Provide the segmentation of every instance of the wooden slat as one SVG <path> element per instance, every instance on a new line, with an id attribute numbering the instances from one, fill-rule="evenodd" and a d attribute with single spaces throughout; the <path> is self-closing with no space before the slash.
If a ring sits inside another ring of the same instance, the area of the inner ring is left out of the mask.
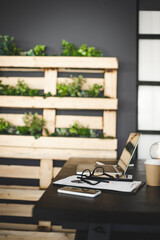
<path id="1" fill-rule="evenodd" d="M 71 126 L 76 122 L 80 123 L 79 124 L 89 128 L 90 129 L 103 129 L 102 121 L 102 117 L 90 116 L 86 116 L 66 115 L 59 115 L 55 116 L 55 110 L 45 109 L 44 111 L 43 109 L 43 117 L 46 121 L 46 127 L 50 133 L 53 133 L 55 131 L 55 127 L 58 128 L 67 128 Z M 24 126 L 24 122 L 23 120 L 24 114 L 6 114 L 8 113 L 2 114 L 0 112 L 0 118 L 2 118 L 11 123 L 18 126 Z M 37 116 L 40 118 L 42 118 L 41 114 Z M 45 136 L 45 132 L 43 135 Z M 48 116 L 45 115 L 47 114 Z M 55 121 L 54 119 L 55 117 Z"/>
<path id="2" fill-rule="evenodd" d="M 24 121 L 23 120 L 24 114 L 12 114 L 4 113 L 6 114 L 0 113 L 0 118 L 2 118 L 6 121 L 9 121 L 11 124 L 19 126 L 24 126 Z"/>
<path id="3" fill-rule="evenodd" d="M 24 189 L 26 190 L 22 189 L 11 189 L 5 188 L 1 189 L 0 187 L 0 199 L 18 200 L 35 201 L 39 200 L 40 196 L 41 197 L 44 192 L 43 190 L 36 190 Z"/>
<path id="4" fill-rule="evenodd" d="M 109 136 L 116 137 L 116 111 L 103 111 L 103 121 L 104 125 L 103 128 L 103 132 L 106 137 Z"/>
<path id="5" fill-rule="evenodd" d="M 0 203 L 0 215 L 3 216 L 15 216 L 28 217 L 32 217 L 32 210 L 34 206 L 32 203 L 31 205 L 25 204 L 14 204 Z"/>
<path id="6" fill-rule="evenodd" d="M 33 108 L 44 109 L 42 108 L 51 109 L 51 108 L 58 109 L 74 109 L 95 110 L 115 110 L 117 109 L 118 101 L 117 99 L 97 98 L 78 98 L 66 97 L 62 98 L 58 97 L 49 97 L 45 99 L 42 97 L 31 97 L 11 96 L 0 96 L 0 107 L 7 107 L 9 108 L 13 107 L 18 108 Z"/>
<path id="7" fill-rule="evenodd" d="M 56 93 L 57 76 L 57 71 L 56 69 L 52 70 L 54 69 L 47 69 L 46 71 L 45 69 L 45 74 L 44 76 L 45 80 L 44 93 L 48 93 L 49 92 L 53 95 L 57 94 Z"/>
<path id="8" fill-rule="evenodd" d="M 93 150 L 97 149 L 98 150 L 113 150 L 117 149 L 117 140 L 115 139 L 106 139 L 88 138 L 84 138 L 64 137 L 41 137 L 37 139 L 36 139 L 32 136 L 23 136 L 5 135 L 1 135 L 0 138 L 1 146 L 16 147 L 40 148 L 45 148 L 70 149 L 74 149 Z"/>
<path id="9" fill-rule="evenodd" d="M 2 80 L 2 83 L 5 84 L 12 86 L 14 86 L 15 87 L 18 82 L 18 80 L 19 80 L 23 81 L 22 80 L 26 83 L 29 88 L 34 89 L 42 90 L 44 89 L 45 81 L 43 77 L 0 77 L 0 80 Z"/>
<path id="10" fill-rule="evenodd" d="M 51 229 L 51 222 L 49 221 L 42 221 L 42 220 L 38 222 L 38 226 L 40 231 L 45 231 L 43 230 L 47 231 L 50 231 Z"/>
<path id="11" fill-rule="evenodd" d="M 112 98 L 116 98 L 117 96 L 117 70 L 113 70 L 111 71 L 105 71 L 104 76 L 105 81 L 104 84 L 104 96 L 107 96 Z"/>
<path id="12" fill-rule="evenodd" d="M 55 178 L 62 168 L 63 167 L 54 167 L 52 173 L 52 178 Z"/>
<path id="13" fill-rule="evenodd" d="M 16 223 L 12 223 L 0 222 L 0 229 L 6 230 L 4 229 L 13 230 L 24 230 L 35 231 L 39 231 L 39 227 L 38 224 L 30 224 Z M 66 235 L 72 234 L 74 235 L 76 231 L 75 229 L 63 229 L 62 226 L 57 226 L 53 225 L 52 227 L 51 225 L 51 231 L 54 232 L 69 233 Z M 42 226 L 46 227 L 45 221 L 41 221 Z"/>
<path id="14" fill-rule="evenodd" d="M 0 71 L 15 72 L 20 72 L 18 71 L 23 72 L 44 72 L 45 69 L 43 68 L 28 68 L 20 67 L 22 68 L 13 67 L 15 68 L 11 67 L 0 67 Z"/>
<path id="15" fill-rule="evenodd" d="M 73 57 L 53 56 L 55 57 L 49 56 L 38 57 L 26 56 L 28 57 L 22 56 L 0 56 L 0 67 L 21 67 L 50 68 L 85 68 L 106 69 L 117 69 L 118 67 L 118 62 L 116 58 L 106 57 Z"/>
<path id="16" fill-rule="evenodd" d="M 52 177 L 53 161 L 49 159 L 41 159 L 40 162 L 40 188 L 42 189 L 46 189 L 49 185 L 51 183 Z"/>
<path id="17" fill-rule="evenodd" d="M 0 157 L 9 158 L 20 158 L 29 159 L 27 158 L 36 159 L 44 158 L 48 159 L 67 160 L 72 157 L 78 157 L 80 156 L 84 158 L 110 158 L 114 159 L 117 158 L 117 154 L 116 150 L 100 150 L 102 151 L 96 150 L 76 149 L 64 149 L 42 148 L 36 149 L 38 148 L 17 147 L 4 147 L 0 146 Z"/>
<path id="18" fill-rule="evenodd" d="M 85 84 L 84 82 L 81 89 L 83 90 L 87 90 L 95 84 L 102 85 L 103 88 L 104 84 L 104 79 L 102 78 L 85 78 L 86 80 Z M 73 82 L 72 78 L 68 78 L 62 77 L 61 79 L 59 76 L 58 81 L 58 83 L 67 83 L 65 82 L 69 83 Z M 103 89 L 102 87 L 101 91 Z"/>
<path id="19" fill-rule="evenodd" d="M 40 189 L 39 186 L 30 186 L 16 185 L 0 185 L 0 189 L 5 189 L 3 188 L 12 189 L 20 189 L 25 190 L 23 189 L 34 190 L 39 190 Z"/>
<path id="20" fill-rule="evenodd" d="M 0 222 L 0 229 L 6 230 L 4 229 L 15 230 L 25 230 L 34 231 L 38 231 L 38 224 L 28 224 L 16 223 L 12 223 Z"/>
<path id="21" fill-rule="evenodd" d="M 45 127 L 48 131 L 49 133 L 50 134 L 54 132 L 55 132 L 55 123 L 56 111 L 53 109 L 44 109 L 43 112 L 43 118 L 46 122 Z M 42 131 L 43 136 L 46 136 L 47 134 L 43 128 L 43 133 Z"/>
<path id="22" fill-rule="evenodd" d="M 1 165 L 0 168 L 0 176 L 2 177 L 15 178 L 19 178 L 38 179 L 39 177 L 39 167 L 27 166 L 17 166 L 11 165 L 9 166 L 5 165 Z"/>
<path id="23" fill-rule="evenodd" d="M 0 230 L 0 239 L 7 240 L 73 240 L 75 236 L 75 234 L 64 233 L 48 232 L 40 232 L 30 231 L 32 232 L 27 231 L 23 231 L 5 230 Z"/>
<path id="24" fill-rule="evenodd" d="M 58 71 L 61 72 L 77 73 L 104 73 L 104 70 L 96 69 L 97 70 L 93 69 L 89 70 L 90 69 L 80 69 L 76 68 L 78 69 L 74 68 L 59 68 Z"/>

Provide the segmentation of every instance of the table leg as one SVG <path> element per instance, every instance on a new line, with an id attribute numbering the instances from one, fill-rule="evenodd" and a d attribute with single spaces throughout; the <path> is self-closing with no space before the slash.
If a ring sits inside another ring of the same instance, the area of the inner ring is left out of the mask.
<path id="1" fill-rule="evenodd" d="M 88 236 L 87 240 L 108 240 L 110 239 L 111 225 L 112 224 L 90 224 L 89 227 Z"/>

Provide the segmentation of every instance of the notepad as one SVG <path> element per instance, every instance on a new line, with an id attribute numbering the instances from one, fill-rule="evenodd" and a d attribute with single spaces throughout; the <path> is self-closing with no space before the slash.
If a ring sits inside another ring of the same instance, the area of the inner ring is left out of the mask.
<path id="1" fill-rule="evenodd" d="M 87 183 L 84 182 L 80 183 L 72 182 L 76 180 L 77 180 L 77 175 L 73 175 L 71 176 L 70 176 L 60 180 L 54 181 L 53 184 L 60 185 L 70 186 L 84 188 L 89 188 L 102 190 L 106 190 L 120 192 L 124 192 L 129 193 L 136 192 L 143 184 L 143 182 L 141 181 L 123 182 L 115 181 L 109 181 L 108 183 L 104 182 L 101 182 L 96 185 L 91 185 Z"/>

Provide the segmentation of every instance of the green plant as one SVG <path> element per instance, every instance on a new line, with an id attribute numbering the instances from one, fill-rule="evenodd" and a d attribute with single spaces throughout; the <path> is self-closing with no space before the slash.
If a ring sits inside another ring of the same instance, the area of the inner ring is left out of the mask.
<path id="1" fill-rule="evenodd" d="M 76 47 L 76 45 L 72 43 L 65 41 L 67 40 L 62 40 L 62 51 L 61 55 L 64 56 L 78 56 L 95 57 L 102 57 L 103 55 L 101 51 L 102 50 L 99 50 L 94 47 L 87 46 L 87 44 L 82 44 L 80 47 Z"/>
<path id="2" fill-rule="evenodd" d="M 72 78 L 72 82 L 70 83 L 64 82 L 66 83 L 61 83 L 57 85 L 57 96 L 64 97 L 64 96 L 68 96 L 75 97 L 80 95 L 80 93 L 83 83 L 86 82 L 86 78 L 85 80 L 82 75 L 77 76 L 79 77 L 74 77 L 71 75 L 70 77 Z"/>
<path id="3" fill-rule="evenodd" d="M 90 89 L 86 91 L 88 97 L 99 97 L 100 95 L 100 90 L 101 90 L 103 86 L 101 85 L 95 84 L 91 87 L 88 88 Z"/>
<path id="4" fill-rule="evenodd" d="M 88 128 L 81 125 L 77 122 L 76 122 L 69 128 L 56 128 L 55 132 L 51 135 L 54 136 L 62 136 L 79 137 L 89 137 L 94 138 L 92 137 L 97 137 L 97 134 L 95 130 L 91 129 Z"/>
<path id="5" fill-rule="evenodd" d="M 31 49 L 28 51 L 21 51 L 20 55 L 25 56 L 45 56 L 46 55 L 45 50 L 46 50 L 46 46 L 44 45 L 37 45 L 39 44 L 35 45 L 33 49 Z"/>
<path id="6" fill-rule="evenodd" d="M 6 121 L 2 118 L 0 118 L 0 134 L 8 134 L 13 127 L 12 126 L 10 122 Z"/>
<path id="7" fill-rule="evenodd" d="M 103 56 L 102 52 L 94 47 L 90 47 L 86 45 L 88 44 L 82 44 L 77 50 L 77 51 L 80 56 L 93 57 L 101 57 Z"/>
<path id="8" fill-rule="evenodd" d="M 14 37 L 10 37 L 7 35 L 3 35 L 5 36 L 0 35 L 0 55 L 19 55 L 21 51 L 21 49 L 17 48 L 15 43 L 14 41 Z"/>
<path id="9" fill-rule="evenodd" d="M 11 86 L 3 84 L 2 85 L 2 81 L 0 81 L 0 95 L 4 95 L 21 96 L 43 96 L 45 98 L 51 96 L 52 96 L 50 92 L 46 93 L 47 94 L 40 93 L 39 94 L 38 89 L 30 89 L 26 83 L 22 80 L 18 80 L 18 84 L 17 82 L 16 87 Z"/>
<path id="10" fill-rule="evenodd" d="M 25 113 L 25 115 L 23 119 L 25 124 L 26 129 L 26 131 L 28 127 L 28 132 L 37 139 L 39 137 L 42 135 L 42 130 L 45 125 L 45 120 L 43 118 L 39 118 L 38 115 L 38 113 L 32 114 L 30 111 L 29 114 Z"/>
<path id="11" fill-rule="evenodd" d="M 77 76 L 79 77 L 73 77 L 71 74 L 72 81 L 73 82 L 69 83 L 66 81 L 65 83 L 61 83 L 57 85 L 57 96 L 64 97 L 64 96 L 79 97 L 100 97 L 100 90 L 104 87 L 101 85 L 95 84 L 87 90 L 86 91 L 82 90 L 81 89 L 84 82 L 85 84 L 86 80 L 82 75 Z"/>

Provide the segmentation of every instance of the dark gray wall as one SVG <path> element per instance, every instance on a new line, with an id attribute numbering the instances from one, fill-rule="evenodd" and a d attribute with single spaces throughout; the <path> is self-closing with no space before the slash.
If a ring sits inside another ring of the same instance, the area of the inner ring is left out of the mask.
<path id="1" fill-rule="evenodd" d="M 47 54 L 60 54 L 61 50 L 61 42 L 63 38 L 78 45 L 84 43 L 100 48 L 106 57 L 117 57 L 119 61 L 118 88 L 119 108 L 117 122 L 117 134 L 119 142 L 118 153 L 118 157 L 130 132 L 136 130 L 136 14 L 136 0 L 83 0 L 79 1 L 71 0 L 11 0 L 1 1 L 0 14 L 0 35 L 7 35 L 14 36 L 18 45 L 26 50 L 30 49 L 36 44 L 45 44 L 47 47 Z"/>

